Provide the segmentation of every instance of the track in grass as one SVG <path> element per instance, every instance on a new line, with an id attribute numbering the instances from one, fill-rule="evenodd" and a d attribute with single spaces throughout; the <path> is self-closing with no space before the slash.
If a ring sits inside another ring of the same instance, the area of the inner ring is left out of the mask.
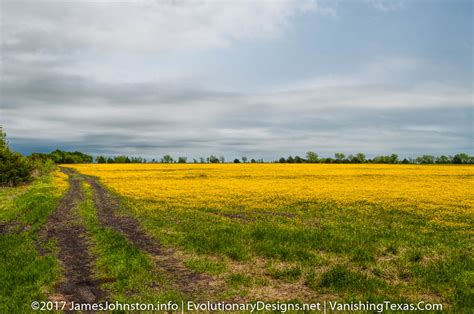
<path id="1" fill-rule="evenodd" d="M 166 273 L 170 275 L 170 279 L 176 286 L 179 291 L 189 296 L 209 296 L 214 294 L 219 288 L 219 283 L 209 276 L 201 273 L 197 273 L 185 267 L 182 262 L 174 255 L 172 250 L 168 248 L 164 248 L 157 240 L 151 237 L 143 231 L 139 224 L 134 218 L 129 216 L 117 215 L 117 210 L 121 204 L 115 196 L 110 194 L 94 177 L 84 176 L 84 179 L 89 183 L 93 190 L 93 196 L 95 205 L 98 210 L 99 221 L 105 226 L 110 227 L 124 234 L 128 240 L 135 244 L 139 248 L 152 256 L 156 263 L 157 267 L 161 269 Z"/>
<path id="2" fill-rule="evenodd" d="M 81 222 L 78 212 L 78 205 L 85 198 L 81 186 L 81 179 L 72 175 L 71 171 L 65 169 L 62 171 L 69 175 L 69 180 L 70 186 L 65 196 L 63 197 L 55 211 L 51 214 L 45 226 L 40 232 L 40 238 L 44 244 L 51 240 L 55 240 L 59 250 L 58 256 L 64 268 L 64 281 L 60 283 L 56 290 L 58 294 L 50 297 L 56 301 L 61 301 L 83 303 L 95 303 L 102 299 L 105 295 L 99 286 L 99 282 L 93 278 L 92 268 L 95 262 L 94 258 L 89 252 L 89 245 L 86 231 Z"/>

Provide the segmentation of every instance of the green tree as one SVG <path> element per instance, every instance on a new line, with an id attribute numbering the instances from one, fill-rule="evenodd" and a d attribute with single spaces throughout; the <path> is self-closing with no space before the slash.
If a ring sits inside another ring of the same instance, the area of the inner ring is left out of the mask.
<path id="1" fill-rule="evenodd" d="M 173 158 L 169 155 L 164 155 L 162 159 L 161 160 L 162 163 L 173 163 Z"/>
<path id="2" fill-rule="evenodd" d="M 356 156 L 355 156 L 359 163 L 364 163 L 366 162 L 366 158 L 365 154 L 361 153 L 357 153 Z"/>
<path id="3" fill-rule="evenodd" d="M 8 145 L 5 134 L 2 127 L 0 127 L 0 186 L 15 186 L 24 183 L 29 182 L 32 178 L 31 174 L 33 169 L 32 163 L 26 158 L 19 153 L 11 151 Z"/>
<path id="4" fill-rule="evenodd" d="M 210 155 L 207 159 L 208 163 L 219 163 L 219 159 L 215 156 L 214 155 Z"/>
<path id="5" fill-rule="evenodd" d="M 466 164 L 470 162 L 470 158 L 467 154 L 463 153 L 458 154 L 454 155 L 452 162 L 455 164 Z"/>
<path id="6" fill-rule="evenodd" d="M 107 161 L 107 159 L 103 156 L 97 156 L 96 158 L 96 162 L 99 163 L 106 163 Z"/>
<path id="7" fill-rule="evenodd" d="M 178 163 L 187 163 L 187 157 L 178 157 Z"/>
<path id="8" fill-rule="evenodd" d="M 390 159 L 389 157 L 389 161 L 391 164 L 395 164 L 398 163 L 398 155 L 396 154 L 391 154 Z"/>
<path id="9" fill-rule="evenodd" d="M 310 151 L 309 150 L 306 154 L 306 159 L 308 163 L 317 163 L 319 161 L 319 157 L 317 153 Z"/>
<path id="10" fill-rule="evenodd" d="M 335 156 L 336 162 L 340 163 L 344 161 L 345 157 L 345 154 L 343 153 L 335 153 Z"/>
<path id="11" fill-rule="evenodd" d="M 451 163 L 452 160 L 448 156 L 442 155 L 438 157 L 436 157 L 435 162 L 435 163 L 440 164 L 446 164 Z"/>
<path id="12" fill-rule="evenodd" d="M 435 160 L 435 157 L 431 155 L 424 155 L 420 157 L 418 157 L 416 158 L 416 162 L 422 164 L 433 164 Z"/>
<path id="13" fill-rule="evenodd" d="M 4 127 L 0 126 L 0 151 L 3 150 L 8 149 L 8 143 L 6 138 L 6 134 L 3 130 L 3 128 Z"/>

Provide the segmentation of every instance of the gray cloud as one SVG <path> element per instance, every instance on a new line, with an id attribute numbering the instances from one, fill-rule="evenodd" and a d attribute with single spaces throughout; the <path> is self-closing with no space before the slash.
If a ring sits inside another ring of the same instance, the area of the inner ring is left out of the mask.
<path id="1" fill-rule="evenodd" d="M 225 154 L 228 158 L 245 154 L 274 158 L 280 155 L 302 153 L 306 150 L 311 149 L 328 154 L 335 151 L 355 152 L 362 151 L 374 154 L 395 151 L 410 155 L 423 152 L 443 153 L 461 150 L 471 151 L 472 135 L 472 110 L 468 101 L 463 105 L 462 98 L 453 106 L 446 91 L 426 90 L 426 95 L 417 90 L 396 92 L 378 90 L 370 92 L 361 86 L 355 91 L 332 93 L 334 87 L 268 93 L 253 95 L 186 89 L 145 84 L 121 84 L 104 86 L 89 80 L 87 89 L 81 91 L 70 87 L 74 79 L 67 84 L 51 84 L 51 91 L 46 87 L 40 91 L 32 87 L 33 83 L 4 88 L 4 99 L 17 101 L 13 106 L 6 105 L 3 109 L 5 127 L 13 133 L 12 142 L 17 142 L 20 149 L 28 150 L 25 144 L 29 142 L 52 143 L 60 147 L 74 147 L 96 154 L 116 154 L 121 153 L 138 154 L 151 157 L 169 153 L 193 156 L 212 154 Z M 373 99 L 373 93 L 377 94 L 375 98 L 391 98 L 391 103 L 387 107 L 363 99 Z M 421 101 L 419 106 L 407 107 L 406 102 L 414 99 Z M 347 104 L 345 98 L 350 96 L 353 103 Z M 34 107 L 27 99 L 34 99 Z M 42 86 L 50 85 L 46 80 Z M 54 146 L 42 144 L 49 148 Z"/>
<path id="2" fill-rule="evenodd" d="M 408 75 L 421 64 L 416 60 L 387 58 L 367 63 L 366 70 L 341 77 L 316 77 L 281 88 L 269 88 L 254 92 L 211 88 L 195 76 L 172 79 L 159 76 L 154 80 L 125 82 L 122 78 L 103 80 L 99 69 L 89 72 L 81 68 L 84 59 L 100 55 L 102 60 L 117 49 L 135 53 L 138 59 L 144 52 L 160 55 L 182 49 L 225 46 L 237 41 L 252 38 L 272 38 L 284 32 L 292 16 L 301 11 L 320 9 L 317 5 L 300 1 L 248 2 L 244 5 L 219 5 L 212 1 L 196 7 L 183 2 L 158 2 L 158 9 L 153 2 L 144 1 L 137 5 L 111 5 L 105 10 L 97 10 L 102 4 L 78 1 L 66 4 L 58 1 L 44 2 L 2 1 L 1 92 L 0 122 L 6 129 L 13 147 L 25 153 L 36 151 L 49 151 L 56 148 L 79 150 L 94 154 L 128 154 L 156 158 L 167 153 L 197 157 L 212 154 L 223 155 L 229 158 L 244 155 L 271 160 L 283 155 L 300 154 L 312 149 L 326 156 L 340 150 L 347 153 L 362 151 L 371 154 L 398 152 L 406 156 L 425 153 L 454 153 L 462 151 L 473 152 L 472 107 L 472 91 L 470 87 L 442 85 L 430 82 L 416 83 L 405 86 L 397 84 L 392 77 Z M 235 18 L 241 19 L 242 23 L 229 23 Z"/>

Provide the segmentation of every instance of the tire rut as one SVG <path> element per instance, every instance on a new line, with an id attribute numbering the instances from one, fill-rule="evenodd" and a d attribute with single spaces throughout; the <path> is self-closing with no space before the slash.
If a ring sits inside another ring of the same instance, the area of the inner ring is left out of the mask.
<path id="1" fill-rule="evenodd" d="M 99 221 L 104 225 L 112 228 L 124 234 L 126 238 L 142 250 L 150 254 L 156 262 L 156 266 L 172 276 L 171 280 L 179 291 L 187 295 L 212 296 L 219 288 L 219 282 L 205 274 L 195 272 L 185 267 L 180 259 L 174 256 L 174 251 L 169 248 L 165 248 L 157 239 L 153 238 L 144 232 L 136 219 L 130 216 L 119 216 L 116 212 L 120 205 L 120 200 L 105 189 L 98 181 L 95 177 L 87 176 L 83 176 L 86 181 L 90 184 L 93 190 L 93 196 L 95 205 L 98 210 Z"/>
<path id="2" fill-rule="evenodd" d="M 81 303 L 96 303 L 101 300 L 106 295 L 99 287 L 100 282 L 94 279 L 92 268 L 95 263 L 95 259 L 89 252 L 89 239 L 85 227 L 81 224 L 81 220 L 78 212 L 78 205 L 84 198 L 84 194 L 81 187 L 82 180 L 66 169 L 61 170 L 69 176 L 69 188 L 56 209 L 49 217 L 44 227 L 39 233 L 40 247 L 41 251 L 45 254 L 44 244 L 53 239 L 56 240 L 57 246 L 59 250 L 58 256 L 64 269 L 64 280 L 56 288 L 56 294 L 49 298 L 55 301 L 61 301 Z"/>

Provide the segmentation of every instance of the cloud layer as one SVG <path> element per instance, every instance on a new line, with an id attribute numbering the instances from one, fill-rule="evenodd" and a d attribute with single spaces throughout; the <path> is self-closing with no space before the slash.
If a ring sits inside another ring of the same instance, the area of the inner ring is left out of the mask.
<path id="1" fill-rule="evenodd" d="M 185 54 L 189 58 L 193 50 L 227 49 L 249 41 L 271 41 L 284 36 L 296 18 L 309 13 L 314 18 L 331 10 L 313 1 L 140 1 L 100 2 L 76 1 L 65 3 L 57 1 L 3 1 L 2 6 L 2 39 L 1 120 L 14 147 L 24 152 L 47 151 L 55 148 L 78 149 L 94 154 L 125 154 L 157 157 L 167 153 L 197 157 L 212 154 L 224 155 L 228 158 L 244 155 L 272 160 L 281 156 L 314 150 L 326 155 L 337 151 L 352 152 L 362 151 L 372 154 L 398 152 L 406 156 L 424 153 L 472 152 L 472 89 L 466 86 L 428 81 L 401 84 L 399 78 L 413 75 L 422 68 L 433 66 L 417 59 L 391 56 L 367 61 L 363 69 L 342 75 L 307 77 L 284 86 L 264 87 L 251 90 L 215 87 L 202 81 L 200 75 L 176 76 L 162 75 L 150 80 L 103 79 L 99 60 L 118 55 L 108 66 L 120 66 L 129 59 L 119 57 L 124 54 L 135 58 Z M 138 69 L 138 78 L 151 76 L 146 70 Z M 86 70 L 82 66 L 86 60 L 91 66 Z"/>

